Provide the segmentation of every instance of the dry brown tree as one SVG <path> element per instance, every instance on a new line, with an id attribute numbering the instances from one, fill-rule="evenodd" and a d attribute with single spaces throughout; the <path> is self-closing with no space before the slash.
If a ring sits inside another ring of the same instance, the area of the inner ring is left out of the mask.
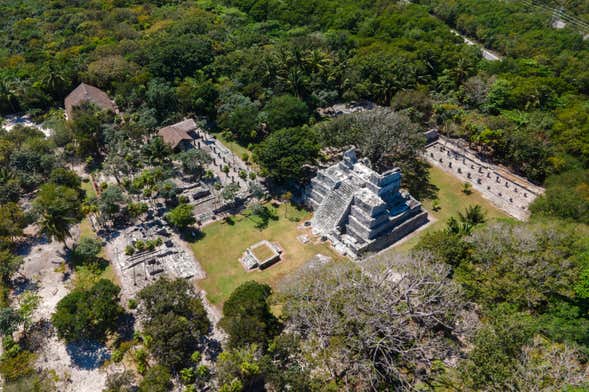
<path id="1" fill-rule="evenodd" d="M 301 350 L 316 377 L 334 380 L 349 390 L 364 390 L 377 389 L 384 385 L 400 390 L 410 389 L 419 380 L 426 380 L 435 360 L 449 360 L 457 356 L 460 345 L 459 337 L 472 328 L 471 324 L 462 322 L 467 304 L 463 301 L 460 288 L 448 278 L 448 266 L 431 262 L 427 254 L 412 256 L 393 256 L 370 259 L 359 264 L 347 262 L 330 263 L 322 266 L 308 266 L 286 283 L 282 290 L 285 299 L 284 314 L 287 320 L 287 331 L 301 337 Z"/>

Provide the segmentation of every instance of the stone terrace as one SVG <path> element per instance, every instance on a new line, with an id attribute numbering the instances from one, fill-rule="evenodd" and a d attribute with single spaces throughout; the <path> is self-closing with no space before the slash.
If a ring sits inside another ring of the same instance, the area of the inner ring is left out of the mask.
<path id="1" fill-rule="evenodd" d="M 426 147 L 425 156 L 430 163 L 439 167 L 461 180 L 469 183 L 485 197 L 498 207 L 519 220 L 527 220 L 530 214 L 528 208 L 535 198 L 544 193 L 544 189 L 531 183 L 527 180 L 512 173 L 502 167 L 481 161 L 472 151 L 447 138 L 440 136 L 438 140 L 434 141 Z"/>
<path id="2" fill-rule="evenodd" d="M 342 161 L 318 172 L 307 192 L 307 204 L 315 210 L 311 223 L 314 232 L 330 240 L 339 252 L 355 258 L 367 252 L 376 252 L 387 247 L 428 222 L 427 212 L 422 209 L 421 204 L 406 192 L 400 191 L 401 173 L 398 168 L 380 174 L 371 169 L 366 160 L 357 160 L 354 148 L 344 153 Z"/>

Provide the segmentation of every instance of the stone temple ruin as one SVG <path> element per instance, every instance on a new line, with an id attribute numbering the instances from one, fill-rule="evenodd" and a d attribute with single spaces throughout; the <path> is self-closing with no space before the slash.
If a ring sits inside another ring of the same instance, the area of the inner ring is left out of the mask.
<path id="1" fill-rule="evenodd" d="M 315 212 L 311 222 L 313 232 L 329 239 L 336 249 L 342 253 L 357 257 L 364 253 L 382 250 L 428 222 L 428 215 L 419 202 L 408 193 L 400 190 L 401 174 L 400 169 L 396 168 L 381 174 L 371 169 L 367 160 L 358 160 L 354 148 L 344 152 L 343 161 L 318 172 L 307 191 L 307 203 Z"/>
<path id="2" fill-rule="evenodd" d="M 169 226 L 163 219 L 155 218 L 146 222 L 124 229 L 111 239 L 111 245 L 113 250 L 115 265 L 119 272 L 118 274 L 121 279 L 124 288 L 128 295 L 132 295 L 139 290 L 162 276 L 167 276 L 171 278 L 194 278 L 201 279 L 205 277 L 190 253 L 178 243 Z M 140 241 L 154 240 L 160 238 L 162 242 L 151 249 L 136 251 L 132 254 L 127 254 L 126 247 Z"/>
<path id="3" fill-rule="evenodd" d="M 263 240 L 247 248 L 240 260 L 242 264 L 248 271 L 256 268 L 264 269 L 277 262 L 281 259 L 282 250 L 276 243 L 272 243 L 266 240 Z"/>

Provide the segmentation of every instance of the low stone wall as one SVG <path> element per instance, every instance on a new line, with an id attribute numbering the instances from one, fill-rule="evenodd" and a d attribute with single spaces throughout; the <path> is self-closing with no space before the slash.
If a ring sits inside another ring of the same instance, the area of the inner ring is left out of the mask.
<path id="1" fill-rule="evenodd" d="M 474 189 L 478 190 L 482 195 L 496 206 L 519 220 L 526 220 L 529 216 L 528 206 L 540 195 L 544 192 L 543 188 L 539 187 L 499 166 L 483 162 L 471 151 L 444 137 L 440 138 L 426 147 L 425 156 L 430 164 L 437 166 L 462 181 L 470 183 Z"/>

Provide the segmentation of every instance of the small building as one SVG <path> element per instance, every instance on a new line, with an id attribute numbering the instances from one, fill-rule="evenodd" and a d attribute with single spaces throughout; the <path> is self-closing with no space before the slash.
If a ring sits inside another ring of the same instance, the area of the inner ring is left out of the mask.
<path id="1" fill-rule="evenodd" d="M 103 110 L 118 113 L 118 110 L 116 105 L 105 92 L 96 87 L 83 83 L 82 83 L 77 87 L 65 98 L 64 103 L 66 118 L 71 120 L 74 107 L 83 105 L 85 103 L 91 103 Z"/>
<path id="2" fill-rule="evenodd" d="M 194 141 L 197 137 L 197 131 L 198 127 L 193 119 L 186 119 L 178 123 L 162 128 L 158 132 L 158 134 L 163 140 L 167 144 L 175 150 L 180 150 L 184 151 L 194 147 Z"/>
<path id="3" fill-rule="evenodd" d="M 264 269 L 279 261 L 281 258 L 282 250 L 277 244 L 264 240 L 263 240 L 247 248 L 240 260 L 240 261 L 245 268 L 249 270 L 256 269 L 254 268 Z"/>

